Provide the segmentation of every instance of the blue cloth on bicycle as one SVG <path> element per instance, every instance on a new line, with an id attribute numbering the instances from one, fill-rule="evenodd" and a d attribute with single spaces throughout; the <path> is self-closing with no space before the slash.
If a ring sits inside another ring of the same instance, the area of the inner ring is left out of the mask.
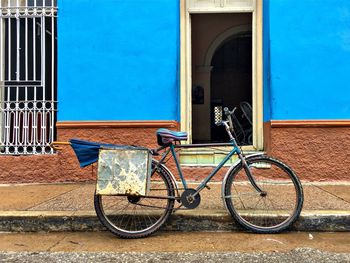
<path id="1" fill-rule="evenodd" d="M 118 145 L 93 142 L 77 139 L 71 139 L 70 142 L 71 146 L 73 149 L 79 161 L 80 165 L 80 167 L 85 167 L 97 161 L 98 159 L 99 153 L 99 149 L 102 147 L 123 147 L 119 145 Z"/>
<path id="2" fill-rule="evenodd" d="M 98 161 L 99 154 L 99 150 L 102 148 L 107 149 L 132 149 L 136 149 L 149 150 L 149 149 L 144 147 L 138 146 L 120 145 L 114 144 L 110 144 L 95 142 L 88 141 L 77 139 L 71 139 L 70 142 L 71 146 L 73 149 L 77 157 L 80 164 L 80 167 L 85 167 L 93 163 Z"/>

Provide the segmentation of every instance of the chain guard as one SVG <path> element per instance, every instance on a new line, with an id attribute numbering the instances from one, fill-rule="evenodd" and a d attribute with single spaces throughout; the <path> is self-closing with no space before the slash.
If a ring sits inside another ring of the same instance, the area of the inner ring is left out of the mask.
<path id="1" fill-rule="evenodd" d="M 187 208 L 189 209 L 193 209 L 197 207 L 200 203 L 201 199 L 200 195 L 198 194 L 195 196 L 191 196 L 196 193 L 196 190 L 194 189 L 186 189 L 181 195 L 181 204 Z"/>

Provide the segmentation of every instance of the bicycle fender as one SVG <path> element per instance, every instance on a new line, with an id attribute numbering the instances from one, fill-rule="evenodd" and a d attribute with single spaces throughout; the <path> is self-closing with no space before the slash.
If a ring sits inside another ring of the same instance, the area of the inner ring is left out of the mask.
<path id="1" fill-rule="evenodd" d="M 222 189 L 221 195 L 222 193 L 222 198 L 225 208 L 228 209 L 226 205 L 225 198 L 225 186 L 229 175 L 232 171 L 238 167 L 241 162 L 241 159 L 238 159 L 238 160 L 234 162 L 226 173 L 222 182 Z M 262 156 L 266 154 L 263 152 L 259 152 L 261 153 L 256 153 L 246 156 L 245 158 L 249 160 L 250 159 L 258 156 Z"/>
<path id="2" fill-rule="evenodd" d="M 169 176 L 174 185 L 176 193 L 177 193 L 177 196 L 180 196 L 179 191 L 179 187 L 178 182 L 177 182 L 175 177 L 171 171 L 163 164 L 160 164 L 161 169 L 162 169 L 167 173 L 168 173 Z M 160 163 L 156 160 L 152 159 L 152 161 L 158 164 Z"/>

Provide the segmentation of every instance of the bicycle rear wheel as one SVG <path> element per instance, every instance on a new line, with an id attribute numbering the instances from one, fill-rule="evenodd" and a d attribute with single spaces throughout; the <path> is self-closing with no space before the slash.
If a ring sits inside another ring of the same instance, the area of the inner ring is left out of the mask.
<path id="1" fill-rule="evenodd" d="M 97 195 L 95 192 L 94 199 L 94 203 L 97 216 L 103 225 L 114 234 L 122 238 L 140 238 L 150 235 L 159 229 L 166 221 L 172 212 L 174 205 L 174 187 L 167 173 L 159 167 L 151 176 L 150 189 L 148 196 L 139 196 L 127 195 L 121 196 Z M 154 163 L 152 163 L 152 170 L 154 166 Z"/>
<path id="2" fill-rule="evenodd" d="M 240 224 L 249 230 L 259 233 L 273 233 L 280 232 L 289 227 L 299 216 L 302 208 L 303 200 L 303 192 L 301 184 L 299 180 L 291 169 L 281 162 L 272 158 L 265 156 L 246 158 L 249 169 L 256 183 L 263 192 L 261 193 L 253 187 L 242 165 L 240 165 L 231 171 L 227 179 L 225 186 L 225 202 L 228 209 L 233 218 L 237 220 Z"/>

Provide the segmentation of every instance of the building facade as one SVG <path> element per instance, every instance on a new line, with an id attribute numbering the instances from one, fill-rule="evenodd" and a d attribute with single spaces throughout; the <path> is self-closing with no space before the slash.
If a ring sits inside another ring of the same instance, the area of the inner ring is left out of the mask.
<path id="1" fill-rule="evenodd" d="M 95 178 L 95 166 L 80 169 L 72 150 L 68 148 L 56 153 L 48 146 L 53 140 L 64 141 L 75 138 L 122 144 L 135 144 L 156 148 L 155 131 L 160 127 L 189 132 L 189 143 L 227 141 L 223 128 L 216 127 L 215 118 L 219 117 L 224 107 L 237 108 L 237 138 L 246 152 L 263 151 L 288 163 L 303 181 L 348 180 L 347 168 L 350 164 L 349 152 L 350 140 L 350 94 L 348 84 L 350 65 L 350 3 L 345 0 L 309 0 L 305 1 L 277 0 L 108 0 L 101 1 L 80 0 L 1 0 L 0 45 L 1 128 L 0 183 L 19 182 L 89 181 Z M 193 179 L 199 178 L 222 158 L 226 149 L 209 149 L 180 152 L 185 172 Z"/>

